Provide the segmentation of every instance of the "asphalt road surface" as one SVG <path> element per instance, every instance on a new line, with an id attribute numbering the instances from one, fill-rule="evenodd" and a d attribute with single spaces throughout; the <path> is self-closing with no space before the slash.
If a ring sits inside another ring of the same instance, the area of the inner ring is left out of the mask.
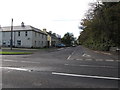
<path id="1" fill-rule="evenodd" d="M 75 47 L 59 48 L 54 49 L 42 50 L 36 50 L 32 51 L 35 53 L 28 55 L 3 55 L 2 58 L 2 65 L 0 69 L 2 69 L 2 87 L 5 88 L 118 88 L 118 86 L 120 79 L 118 71 L 119 67 L 118 68 L 119 61 L 117 55 L 113 55 L 109 53 L 101 52 L 90 50 L 81 46 L 80 46 Z"/>

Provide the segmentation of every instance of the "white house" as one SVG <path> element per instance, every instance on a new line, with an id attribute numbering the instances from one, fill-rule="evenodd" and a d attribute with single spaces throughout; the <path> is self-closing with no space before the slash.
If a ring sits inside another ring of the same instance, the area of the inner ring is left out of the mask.
<path id="1" fill-rule="evenodd" d="M 24 24 L 22 21 L 21 26 L 13 26 L 13 30 L 12 37 L 13 37 L 12 40 L 13 41 L 12 44 L 14 47 L 26 47 L 30 48 L 35 47 L 45 47 L 47 44 L 47 34 L 46 34 L 42 31 L 41 30 L 36 28 L 29 25 L 24 25 Z M 7 26 L 9 27 L 0 27 L 0 34 L 3 36 L 1 37 L 2 39 L 0 42 L 0 46 L 10 46 L 11 38 L 11 26 Z"/>

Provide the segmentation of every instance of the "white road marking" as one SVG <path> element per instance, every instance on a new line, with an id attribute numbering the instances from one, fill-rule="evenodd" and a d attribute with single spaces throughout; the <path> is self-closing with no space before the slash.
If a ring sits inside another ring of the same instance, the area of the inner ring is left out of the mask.
<path id="1" fill-rule="evenodd" d="M 37 62 L 27 61 L 22 61 L 10 60 L 5 59 L 5 60 L 2 61 L 14 62 L 25 63 L 39 63 L 41 62 Z"/>
<path id="2" fill-rule="evenodd" d="M 70 65 L 68 64 L 63 64 L 66 65 Z"/>
<path id="3" fill-rule="evenodd" d="M 115 60 L 118 62 L 120 62 L 120 60 Z"/>
<path id="4" fill-rule="evenodd" d="M 111 55 L 111 53 L 100 52 L 107 55 Z"/>
<path id="5" fill-rule="evenodd" d="M 87 61 L 91 61 L 93 59 L 84 59 Z"/>
<path id="6" fill-rule="evenodd" d="M 74 50 L 71 54 L 71 56 L 70 54 L 67 59 L 68 61 L 75 52 Z"/>
<path id="7" fill-rule="evenodd" d="M 21 68 L 9 67 L 0 67 L 0 68 L 5 69 L 13 70 L 24 71 L 29 71 L 30 73 L 30 70 L 28 69 Z"/>
<path id="8" fill-rule="evenodd" d="M 63 65 L 70 66 L 74 66 L 79 67 L 77 66 L 82 67 L 88 67 L 101 68 L 116 68 L 118 67 L 106 66 L 102 66 L 90 65 L 79 65 L 69 64 L 65 64 Z"/>
<path id="9" fill-rule="evenodd" d="M 81 60 L 82 61 L 84 59 L 75 59 L 77 60 Z"/>
<path id="10" fill-rule="evenodd" d="M 74 53 L 73 51 L 71 55 L 72 55 L 76 52 L 74 50 Z"/>
<path id="11" fill-rule="evenodd" d="M 59 48 L 61 49 L 57 49 L 57 50 L 61 50 L 65 48 Z"/>
<path id="12" fill-rule="evenodd" d="M 85 75 L 72 74 L 64 73 L 62 73 L 52 72 L 53 75 L 57 75 L 70 76 L 79 77 L 88 78 L 92 78 L 101 79 L 105 79 L 116 80 L 120 80 L 120 78 L 113 77 L 109 77 L 99 76 Z"/>
<path id="13" fill-rule="evenodd" d="M 98 51 L 93 51 L 96 53 L 100 53 L 108 55 L 112 55 L 113 54 L 109 53 Z"/>
<path id="14" fill-rule="evenodd" d="M 85 57 L 90 57 L 92 56 L 84 53 L 82 56 Z"/>
<path id="15" fill-rule="evenodd" d="M 5 61 L 16 61 L 14 60 L 2 60 Z"/>
<path id="16" fill-rule="evenodd" d="M 96 59 L 96 61 L 103 61 L 103 59 Z"/>
<path id="17" fill-rule="evenodd" d="M 115 61 L 113 60 L 107 59 L 104 61 Z"/>
<path id="18" fill-rule="evenodd" d="M 71 56 L 70 54 L 67 59 L 68 61 L 71 57 Z"/>

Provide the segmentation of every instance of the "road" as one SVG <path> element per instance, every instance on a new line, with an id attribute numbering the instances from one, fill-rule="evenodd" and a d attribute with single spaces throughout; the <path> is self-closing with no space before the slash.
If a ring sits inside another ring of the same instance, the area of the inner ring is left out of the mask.
<path id="1" fill-rule="evenodd" d="M 118 83 L 120 79 L 118 71 L 119 67 L 118 66 L 119 62 L 118 57 L 109 53 L 102 52 L 90 50 L 81 46 L 76 46 L 78 47 L 73 47 L 61 48 L 46 50 L 38 50 L 32 51 L 35 53 L 28 55 L 3 55 L 2 63 L 2 67 L 0 67 L 1 70 L 2 68 L 2 87 L 5 88 L 118 88 Z"/>

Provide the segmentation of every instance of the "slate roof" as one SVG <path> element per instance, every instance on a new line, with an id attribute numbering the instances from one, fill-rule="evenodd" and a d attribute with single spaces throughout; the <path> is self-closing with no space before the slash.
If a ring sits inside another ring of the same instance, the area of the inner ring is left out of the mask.
<path id="1" fill-rule="evenodd" d="M 25 25 L 24 27 L 20 26 L 13 26 L 13 31 L 34 31 L 39 32 L 45 34 L 47 33 L 45 33 L 39 29 L 29 25 Z M 5 26 L 7 27 L 2 27 L 1 26 L 0 31 L 11 31 L 11 26 Z"/>

